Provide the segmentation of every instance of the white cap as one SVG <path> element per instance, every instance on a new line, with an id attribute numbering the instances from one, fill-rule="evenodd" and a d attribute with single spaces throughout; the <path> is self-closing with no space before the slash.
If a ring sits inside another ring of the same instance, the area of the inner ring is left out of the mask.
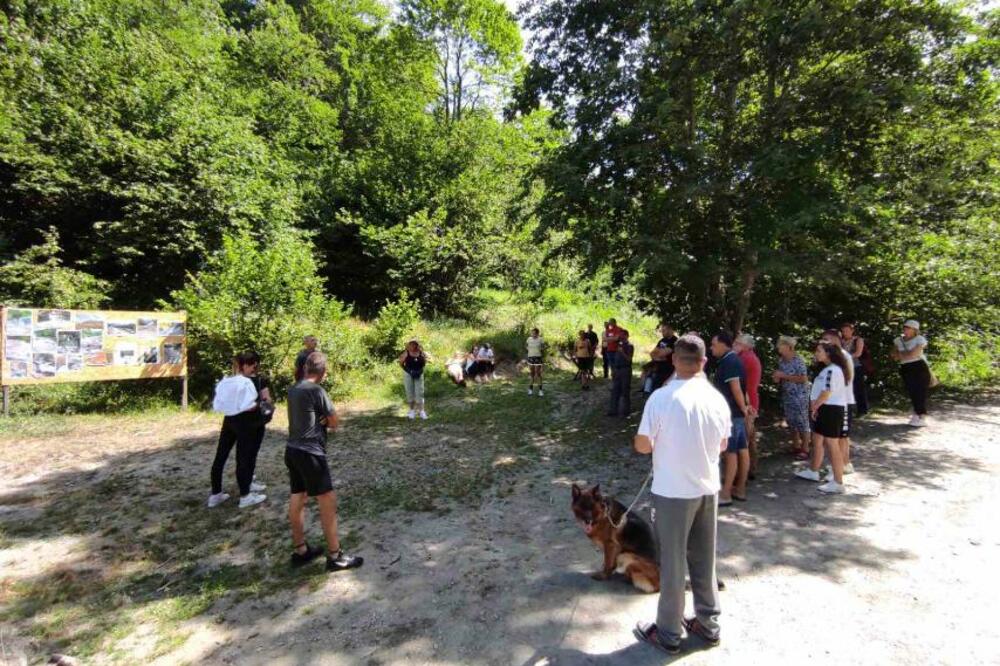
<path id="1" fill-rule="evenodd" d="M 903 327 L 911 328 L 917 331 L 921 330 L 920 329 L 920 325 L 918 321 L 913 319 L 909 319 L 904 322 Z"/>

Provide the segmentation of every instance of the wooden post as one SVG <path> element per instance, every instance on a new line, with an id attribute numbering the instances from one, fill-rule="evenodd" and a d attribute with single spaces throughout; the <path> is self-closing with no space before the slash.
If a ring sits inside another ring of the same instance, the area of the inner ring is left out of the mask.
<path id="1" fill-rule="evenodd" d="M 2 411 L 4 417 L 9 417 L 9 403 L 10 387 L 5 385 L 2 388 Z"/>
<path id="2" fill-rule="evenodd" d="M 181 407 L 182 411 L 186 411 L 188 408 L 188 376 L 184 375 L 182 378 L 182 384 Z"/>

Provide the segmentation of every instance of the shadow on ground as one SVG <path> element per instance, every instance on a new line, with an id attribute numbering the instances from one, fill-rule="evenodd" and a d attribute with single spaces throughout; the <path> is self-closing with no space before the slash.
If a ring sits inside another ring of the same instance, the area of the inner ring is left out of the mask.
<path id="1" fill-rule="evenodd" d="M 511 663 L 511 645 L 530 646 L 526 664 L 664 664 L 664 657 L 639 644 L 598 656 L 559 647 L 569 628 L 621 632 L 623 628 L 598 615 L 584 628 L 573 610 L 583 595 L 598 604 L 637 594 L 623 582 L 595 583 L 586 574 L 598 561 L 569 515 L 569 483 L 598 481 L 629 500 L 648 470 L 648 459 L 629 451 L 638 415 L 622 420 L 605 418 L 606 384 L 584 394 L 561 373 L 550 377 L 548 396 L 539 399 L 504 381 L 475 389 L 439 409 L 426 424 L 398 418 L 393 409 L 351 416 L 331 442 L 329 454 L 341 495 L 345 545 L 366 555 L 368 564 L 357 572 L 327 578 L 317 567 L 302 572 L 289 570 L 282 431 L 270 431 L 259 460 L 259 476 L 270 483 L 268 503 L 243 512 L 231 504 L 209 512 L 204 507 L 215 438 L 178 438 L 162 448 L 111 455 L 94 469 L 46 475 L 0 494 L 0 545 L 8 553 L 0 595 L 0 620 L 28 636 L 37 655 L 60 651 L 110 662 L 169 655 L 211 625 L 216 634 L 196 651 L 198 661 L 308 664 L 339 658 L 345 663 L 436 660 L 474 664 Z M 777 453 L 764 459 L 749 502 L 723 514 L 720 527 L 720 576 L 730 581 L 779 566 L 836 580 L 844 568 L 884 568 L 911 556 L 905 551 L 877 548 L 859 533 L 870 497 L 904 484 L 931 487 L 958 470 L 978 469 L 979 462 L 946 451 L 906 447 L 911 429 L 881 422 L 862 422 L 855 454 L 873 491 L 835 498 L 820 497 L 811 485 L 791 480 L 789 459 Z"/>

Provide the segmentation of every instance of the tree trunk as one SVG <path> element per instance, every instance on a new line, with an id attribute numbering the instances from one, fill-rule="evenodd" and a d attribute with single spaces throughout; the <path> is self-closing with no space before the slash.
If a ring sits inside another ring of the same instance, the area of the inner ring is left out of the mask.
<path id="1" fill-rule="evenodd" d="M 751 251 L 744 260 L 742 276 L 742 281 L 732 321 L 732 325 L 734 333 L 741 332 L 748 312 L 755 283 L 759 273 L 757 265 L 757 255 L 756 251 Z"/>

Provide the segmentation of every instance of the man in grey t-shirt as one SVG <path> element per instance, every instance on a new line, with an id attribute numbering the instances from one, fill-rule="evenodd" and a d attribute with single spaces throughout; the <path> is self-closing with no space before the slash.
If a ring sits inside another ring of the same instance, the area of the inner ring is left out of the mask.
<path id="1" fill-rule="evenodd" d="M 326 356 L 316 351 L 308 356 L 303 366 L 304 378 L 288 390 L 289 436 L 285 452 L 285 461 L 290 481 L 290 496 L 289 517 L 293 540 L 292 565 L 296 567 L 308 563 L 323 553 L 323 548 L 308 546 L 305 536 L 305 507 L 308 497 L 315 497 L 319 508 L 322 527 L 327 544 L 326 570 L 335 571 L 360 567 L 364 558 L 346 555 L 341 549 L 337 532 L 337 496 L 333 489 L 332 480 L 326 456 L 327 428 L 337 428 L 338 418 L 331 400 L 320 384 L 326 374 Z"/>

